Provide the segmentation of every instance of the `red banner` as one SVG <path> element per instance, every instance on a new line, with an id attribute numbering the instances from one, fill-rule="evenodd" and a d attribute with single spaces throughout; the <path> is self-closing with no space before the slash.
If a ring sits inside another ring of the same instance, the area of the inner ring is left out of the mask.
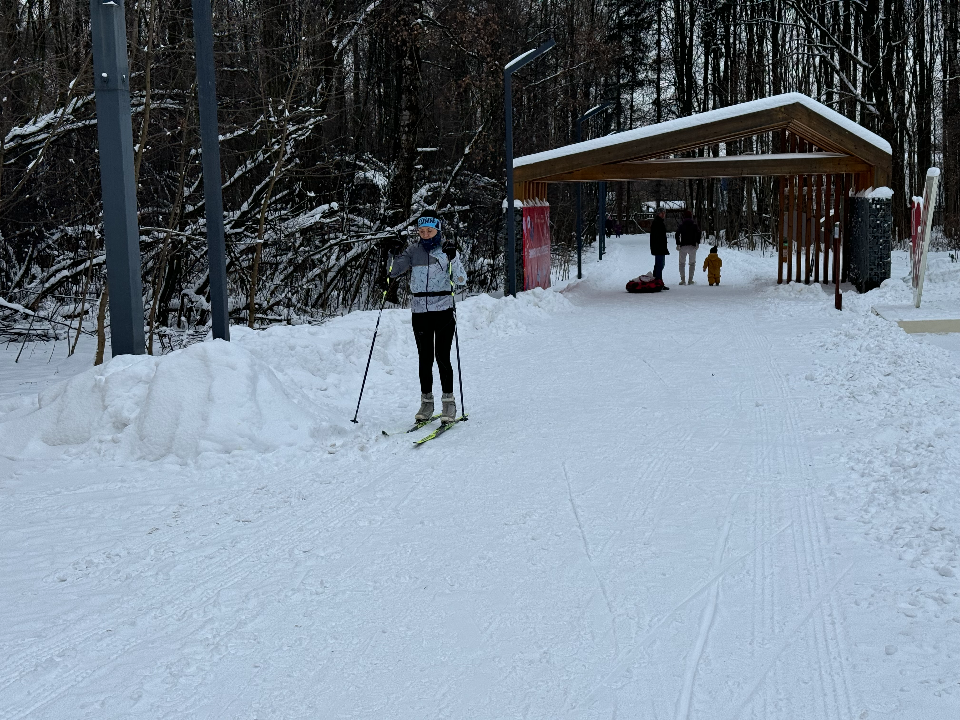
<path id="1" fill-rule="evenodd" d="M 524 290 L 529 290 L 535 287 L 549 288 L 551 284 L 551 243 L 549 219 L 549 206 L 545 202 L 541 205 L 532 205 L 533 200 L 530 205 L 525 202 L 522 212 L 524 273 Z"/>

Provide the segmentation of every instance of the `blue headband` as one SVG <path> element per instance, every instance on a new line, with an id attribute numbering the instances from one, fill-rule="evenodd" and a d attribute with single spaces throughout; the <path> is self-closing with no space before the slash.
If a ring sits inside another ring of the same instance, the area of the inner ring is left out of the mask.
<path id="1" fill-rule="evenodd" d="M 435 228 L 439 230 L 440 226 L 440 220 L 433 217 L 425 216 L 420 218 L 419 217 L 417 224 L 418 228 L 423 227 L 430 227 Z"/>

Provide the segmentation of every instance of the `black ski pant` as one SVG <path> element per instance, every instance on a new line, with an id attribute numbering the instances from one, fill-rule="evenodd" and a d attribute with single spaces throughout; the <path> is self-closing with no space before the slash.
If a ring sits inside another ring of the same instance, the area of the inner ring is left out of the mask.
<path id="1" fill-rule="evenodd" d="M 442 393 L 452 393 L 454 389 L 452 364 L 450 355 L 455 331 L 454 309 L 417 313 L 412 314 L 413 329 L 419 356 L 419 375 L 422 394 L 433 393 L 433 364 L 435 359 L 439 371 Z"/>

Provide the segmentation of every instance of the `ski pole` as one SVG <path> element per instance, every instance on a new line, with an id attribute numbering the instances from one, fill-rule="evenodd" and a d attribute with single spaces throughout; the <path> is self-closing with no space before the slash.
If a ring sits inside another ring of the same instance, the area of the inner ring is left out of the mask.
<path id="1" fill-rule="evenodd" d="M 389 289 L 390 275 L 393 263 L 393 256 L 391 255 L 390 264 L 388 268 L 387 275 L 386 286 L 384 290 L 375 328 L 362 383 L 354 418 L 350 422 L 358 423 L 357 419 L 370 364 L 381 318 Z"/>
<path id="2" fill-rule="evenodd" d="M 461 419 L 464 421 L 468 420 L 465 410 L 463 396 L 462 375 L 459 346 L 457 317 L 456 312 L 455 287 L 452 274 L 453 272 L 452 259 L 448 263 L 449 277 L 451 285 L 451 296 L 453 304 L 453 312 L 455 335 L 455 341 L 457 361 L 458 379 L 460 391 L 461 405 Z"/>

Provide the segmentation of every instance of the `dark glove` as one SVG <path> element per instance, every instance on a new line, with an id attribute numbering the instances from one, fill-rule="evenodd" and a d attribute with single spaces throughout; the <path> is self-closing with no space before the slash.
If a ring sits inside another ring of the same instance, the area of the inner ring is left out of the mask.
<path id="1" fill-rule="evenodd" d="M 404 252 L 407 249 L 408 245 L 404 238 L 399 235 L 391 238 L 387 238 L 382 241 L 382 246 L 390 255 L 397 256 Z"/>
<path id="2" fill-rule="evenodd" d="M 386 293 L 385 300 L 393 304 L 400 304 L 398 293 L 399 293 L 399 278 L 395 279 L 392 279 L 386 289 Z"/>
<path id="3" fill-rule="evenodd" d="M 443 243 L 441 248 L 451 262 L 457 254 L 458 248 L 456 241 L 447 239 Z"/>

